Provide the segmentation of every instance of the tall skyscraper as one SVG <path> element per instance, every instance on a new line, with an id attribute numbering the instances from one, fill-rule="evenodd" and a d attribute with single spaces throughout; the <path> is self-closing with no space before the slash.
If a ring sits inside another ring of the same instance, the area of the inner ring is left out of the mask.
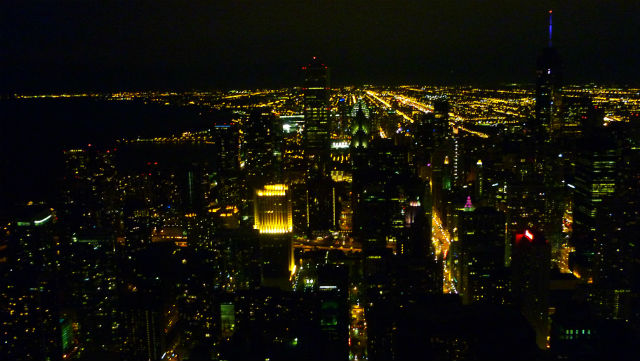
<path id="1" fill-rule="evenodd" d="M 254 186 L 267 180 L 279 173 L 278 170 L 281 151 L 282 137 L 282 126 L 279 119 L 272 113 L 272 109 L 264 107 L 253 109 L 248 119 L 246 127 L 244 129 L 243 154 L 244 168 L 249 179 L 250 186 Z"/>
<path id="2" fill-rule="evenodd" d="M 292 205 L 288 186 L 283 184 L 274 184 L 272 185 L 265 185 L 263 190 L 256 190 L 255 197 L 254 217 L 255 223 L 254 228 L 258 230 L 261 234 L 282 234 L 289 233 L 293 230 L 292 221 Z"/>
<path id="3" fill-rule="evenodd" d="M 598 211 L 604 201 L 613 197 L 618 180 L 617 166 L 620 156 L 612 139 L 603 133 L 585 139 L 581 145 L 581 152 L 576 158 L 574 187 L 573 232 L 572 241 L 576 250 L 573 255 L 574 261 L 571 266 L 572 270 L 584 277 L 588 278 L 592 276 L 594 255 L 597 249 L 595 241 L 599 223 L 598 217 L 602 216 Z"/>
<path id="4" fill-rule="evenodd" d="M 509 282 L 504 264 L 505 215 L 493 208 L 485 207 L 475 209 L 466 206 L 459 214 L 459 236 L 461 264 L 461 279 L 459 290 L 464 304 L 479 302 L 498 304 L 505 304 L 510 290 Z"/>
<path id="5" fill-rule="evenodd" d="M 216 143 L 217 149 L 218 151 L 216 155 L 216 169 L 219 171 L 224 171 L 228 172 L 237 170 L 239 165 L 239 129 L 236 123 L 230 122 L 217 122 L 210 131 L 213 138 Z"/>
<path id="6" fill-rule="evenodd" d="M 262 262 L 262 284 L 266 286 L 279 287 L 285 290 L 289 289 L 289 277 L 294 265 L 293 252 L 291 234 L 293 227 L 292 204 L 289 186 L 282 184 L 265 185 L 262 190 L 256 190 L 254 204 L 254 228 L 260 232 L 259 245 Z"/>
<path id="7" fill-rule="evenodd" d="M 8 360 L 61 360 L 63 351 L 60 321 L 59 303 L 57 299 L 59 262 L 58 256 L 60 243 L 55 233 L 56 214 L 53 209 L 37 204 L 20 209 L 10 222 L 3 224 L 3 238 L 6 237 L 5 250 L 6 259 L 0 265 L 0 320 L 2 327 L 0 334 L 0 353 Z"/>
<path id="8" fill-rule="evenodd" d="M 553 45 L 552 38 L 552 12 L 550 9 L 549 14 L 548 45 L 543 50 L 537 60 L 536 73 L 536 88 L 535 95 L 536 99 L 535 112 L 535 120 L 530 130 L 534 132 L 537 138 L 546 139 L 545 134 L 554 133 L 560 130 L 561 124 L 557 115 L 557 111 L 561 97 L 561 90 L 560 86 L 561 76 L 561 62 L 557 50 Z"/>
<path id="9" fill-rule="evenodd" d="M 311 63 L 303 67 L 305 79 L 303 88 L 304 100 L 304 112 L 305 124 L 303 145 L 309 169 L 318 169 L 322 170 L 327 160 L 329 147 L 329 70 L 327 66 L 322 64 L 315 56 Z"/>
<path id="10" fill-rule="evenodd" d="M 545 349 L 547 342 L 547 337 L 549 333 L 549 288 L 551 253 L 551 248 L 549 242 L 542 233 L 525 228 L 524 232 L 516 234 L 512 257 L 512 286 L 514 301 L 519 306 L 522 313 L 535 331 L 537 344 L 540 349 Z"/>

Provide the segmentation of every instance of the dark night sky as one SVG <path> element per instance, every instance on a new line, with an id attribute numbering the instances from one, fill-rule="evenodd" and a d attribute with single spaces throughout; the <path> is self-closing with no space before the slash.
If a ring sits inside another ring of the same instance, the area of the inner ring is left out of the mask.
<path id="1" fill-rule="evenodd" d="M 0 6 L 0 84 L 3 91 L 110 90 L 117 89 L 204 89 L 290 86 L 299 83 L 299 68 L 312 56 L 317 55 L 332 67 L 332 84 L 497 84 L 507 82 L 533 82 L 535 58 L 546 41 L 546 10 L 554 9 L 554 41 L 563 59 L 566 82 L 640 83 L 640 0 L 570 0 L 558 1 L 478 0 L 360 1 L 356 0 L 294 1 L 255 0 L 127 1 L 32 1 L 4 0 Z"/>

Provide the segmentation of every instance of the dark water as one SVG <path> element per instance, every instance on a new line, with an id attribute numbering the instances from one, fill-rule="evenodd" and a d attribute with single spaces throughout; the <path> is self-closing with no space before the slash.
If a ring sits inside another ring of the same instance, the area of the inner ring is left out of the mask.
<path id="1" fill-rule="evenodd" d="M 58 98 L 52 99 L 0 100 L 0 209 L 10 208 L 13 204 L 30 200 L 52 201 L 63 169 L 63 150 L 88 146 L 105 147 L 113 144 L 115 140 L 120 138 L 161 136 L 183 131 L 207 128 L 215 120 L 227 119 L 229 115 L 225 113 L 205 111 L 197 107 L 186 107 L 168 106 L 138 102 L 119 102 L 93 98 Z"/>

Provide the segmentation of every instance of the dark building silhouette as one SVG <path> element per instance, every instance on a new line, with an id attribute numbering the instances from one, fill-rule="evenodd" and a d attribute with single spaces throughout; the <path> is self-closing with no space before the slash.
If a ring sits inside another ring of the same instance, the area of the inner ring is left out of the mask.
<path id="1" fill-rule="evenodd" d="M 322 173 L 326 164 L 329 150 L 329 119 L 330 115 L 329 108 L 329 71 L 328 67 L 321 63 L 315 56 L 311 63 L 303 67 L 304 75 L 303 95 L 305 124 L 303 146 L 309 169 L 319 168 Z"/>
<path id="2" fill-rule="evenodd" d="M 541 140 L 546 139 L 545 135 L 554 133 L 560 130 L 561 126 L 557 113 L 561 96 L 561 62 L 557 50 L 553 45 L 552 40 L 552 12 L 549 10 L 549 31 L 548 46 L 543 49 L 536 63 L 536 93 L 535 120 L 531 129 Z"/>
<path id="3" fill-rule="evenodd" d="M 41 204 L 33 204 L 16 210 L 7 222 L 2 222 L 3 232 L 3 262 L 0 262 L 0 317 L 3 325 L 0 334 L 0 343 L 2 352 L 7 359 L 22 360 L 62 360 L 63 352 L 60 305 L 58 301 L 59 289 L 58 276 L 60 268 L 58 253 L 60 249 L 60 242 L 56 229 L 57 216 L 53 209 Z"/>
<path id="4" fill-rule="evenodd" d="M 274 177 L 279 174 L 280 159 L 283 131 L 279 120 L 272 112 L 270 108 L 256 108 L 250 113 L 248 121 L 244 129 L 244 139 L 242 147 L 244 166 L 250 185 L 256 186 L 267 181 L 275 181 Z"/>
<path id="5" fill-rule="evenodd" d="M 478 303 L 505 304 L 509 302 L 510 286 L 510 280 L 504 264 L 504 256 L 505 218 L 504 214 L 492 208 L 486 207 L 481 207 L 476 209 L 466 208 L 459 213 L 458 240 L 459 245 L 461 276 L 458 289 L 462 297 L 463 304 Z"/>
<path id="6" fill-rule="evenodd" d="M 604 214 L 598 211 L 604 201 L 613 197 L 618 183 L 618 167 L 620 154 L 611 136 L 605 133 L 587 135 L 580 145 L 580 152 L 576 156 L 573 201 L 573 215 L 574 219 L 572 241 L 577 251 L 573 255 L 574 261 L 572 267 L 575 271 L 586 279 L 592 278 L 594 257 L 597 251 L 595 238 L 600 224 L 598 217 Z"/>
<path id="7" fill-rule="evenodd" d="M 521 233 L 516 234 L 512 250 L 512 289 L 514 302 L 535 331 L 536 335 L 536 343 L 541 350 L 546 348 L 549 324 L 549 288 L 551 253 L 551 248 L 549 242 L 542 233 L 530 229 L 526 229 Z"/>

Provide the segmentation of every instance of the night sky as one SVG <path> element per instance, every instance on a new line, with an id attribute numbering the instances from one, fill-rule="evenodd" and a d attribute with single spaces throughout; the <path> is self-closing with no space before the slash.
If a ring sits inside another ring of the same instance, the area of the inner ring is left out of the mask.
<path id="1" fill-rule="evenodd" d="M 361 1 L 354 0 L 298 1 L 253 0 L 171 1 L 28 1 L 4 0 L 0 6 L 0 83 L 3 91 L 22 92 L 76 90 L 215 89 L 292 86 L 300 83 L 299 67 L 316 55 L 332 68 L 332 85 L 391 84 L 465 84 L 494 85 L 513 82 L 534 82 L 535 57 L 546 43 L 547 9 L 554 10 L 554 42 L 564 62 L 565 82 L 640 84 L 640 0 L 495 1 L 485 0 Z"/>

